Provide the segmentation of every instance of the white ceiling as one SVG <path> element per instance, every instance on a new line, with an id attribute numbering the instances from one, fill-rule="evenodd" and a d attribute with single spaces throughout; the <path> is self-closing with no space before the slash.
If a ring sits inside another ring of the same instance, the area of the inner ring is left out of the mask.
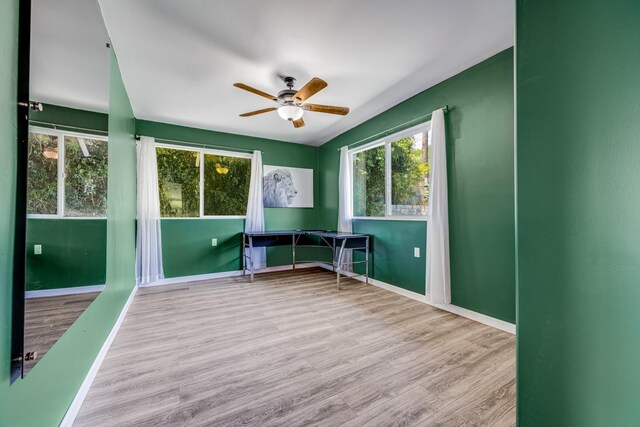
<path id="1" fill-rule="evenodd" d="M 103 112 L 108 111 L 109 59 L 109 51 L 105 46 L 109 39 L 97 0 L 32 0 L 31 62 L 30 83 L 30 99 L 38 101 L 71 107 Z"/>
<path id="2" fill-rule="evenodd" d="M 212 1 L 208 0 L 100 0 L 100 8 L 115 50 L 134 112 L 138 118 L 307 144 L 318 145 L 408 98 L 513 45 L 514 0 L 323 0 L 261 0 Z M 91 58 L 92 67 L 97 68 L 99 54 L 104 52 L 104 30 L 94 20 L 95 0 L 34 0 L 34 8 L 47 7 L 47 17 L 58 6 L 74 5 L 56 23 L 44 22 L 54 34 L 63 19 L 65 29 L 60 34 L 38 42 L 42 45 L 34 49 L 33 82 L 49 100 L 59 99 L 62 105 L 87 106 L 106 105 L 106 93 L 97 93 L 107 73 L 108 65 L 99 70 L 83 66 L 82 72 L 94 72 L 97 85 L 87 85 L 92 75 L 76 76 L 71 72 L 83 58 Z M 329 86 L 308 101 L 313 103 L 346 106 L 352 109 L 345 117 L 305 112 L 306 127 L 295 129 L 274 112 L 242 119 L 237 114 L 272 106 L 271 101 L 233 87 L 232 83 L 241 82 L 275 95 L 284 87 L 278 75 L 291 75 L 298 79 L 297 89 L 314 76 L 327 80 Z M 38 83 L 42 67 L 60 56 L 66 58 L 65 72 L 46 73 L 54 82 L 48 85 Z M 102 50 L 88 49 L 96 43 Z"/>

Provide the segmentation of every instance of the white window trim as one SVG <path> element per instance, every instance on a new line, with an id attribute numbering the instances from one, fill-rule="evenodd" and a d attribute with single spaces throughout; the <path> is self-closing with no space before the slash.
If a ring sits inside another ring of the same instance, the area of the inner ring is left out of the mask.
<path id="1" fill-rule="evenodd" d="M 241 158 L 252 159 L 252 154 L 232 151 L 205 148 L 184 146 L 182 145 L 162 143 L 155 143 L 156 147 L 188 151 L 201 152 L 199 153 L 208 154 L 219 155 L 223 156 Z"/>
<path id="2" fill-rule="evenodd" d="M 105 220 L 108 218 L 103 216 L 98 217 L 94 217 L 82 216 L 72 217 L 68 216 L 64 217 L 56 215 L 34 214 L 28 214 L 27 217 L 29 219 L 45 219 L 47 220 L 52 219 L 75 220 Z"/>
<path id="3" fill-rule="evenodd" d="M 27 219 L 58 219 L 89 220 L 107 220 L 106 216 L 86 217 L 78 217 L 64 216 L 65 178 L 65 136 L 80 138 L 84 138 L 108 142 L 108 137 L 93 134 L 70 131 L 34 126 L 29 126 L 29 133 L 35 133 L 57 137 L 58 146 L 57 173 L 57 214 L 27 214 Z"/>
<path id="4" fill-rule="evenodd" d="M 427 222 L 427 216 L 414 216 L 416 215 L 408 216 L 400 216 L 396 215 L 394 216 L 388 216 L 384 217 L 374 216 L 367 217 L 365 216 L 355 216 L 351 219 L 358 220 L 370 220 L 381 221 L 379 220 L 386 221 L 422 221 Z"/>
<path id="5" fill-rule="evenodd" d="M 405 216 L 399 215 L 392 215 L 391 194 L 392 189 L 391 182 L 391 144 L 398 140 L 426 130 L 430 133 L 431 125 L 431 120 L 422 123 L 392 134 L 387 135 L 381 138 L 371 142 L 354 148 L 349 150 L 349 156 L 353 165 L 354 155 L 385 145 L 385 216 L 354 216 L 353 219 L 358 220 L 394 220 L 423 221 L 427 221 L 427 215 L 409 215 Z"/>
<path id="6" fill-rule="evenodd" d="M 242 158 L 252 160 L 252 154 L 232 151 L 195 147 L 184 146 L 176 144 L 156 143 L 156 147 L 187 151 L 191 151 L 199 153 L 200 158 L 199 167 L 200 182 L 199 183 L 199 216 L 191 217 L 165 217 L 161 216 L 161 220 L 179 220 L 212 219 L 246 219 L 246 215 L 204 215 L 204 158 L 205 154 L 229 157 Z"/>

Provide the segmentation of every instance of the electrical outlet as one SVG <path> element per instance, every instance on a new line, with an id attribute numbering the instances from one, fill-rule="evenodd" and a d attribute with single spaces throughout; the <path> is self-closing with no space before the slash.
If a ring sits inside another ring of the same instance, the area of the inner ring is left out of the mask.
<path id="1" fill-rule="evenodd" d="M 35 245 L 34 246 L 34 255 L 41 255 L 42 253 L 42 246 L 41 244 L 37 244 Z"/>
<path id="2" fill-rule="evenodd" d="M 211 242 L 211 246 L 215 246 L 213 247 L 217 246 L 217 238 L 212 238 Z"/>
<path id="3" fill-rule="evenodd" d="M 419 258 L 420 256 L 420 248 L 418 247 L 414 247 L 414 257 Z"/>

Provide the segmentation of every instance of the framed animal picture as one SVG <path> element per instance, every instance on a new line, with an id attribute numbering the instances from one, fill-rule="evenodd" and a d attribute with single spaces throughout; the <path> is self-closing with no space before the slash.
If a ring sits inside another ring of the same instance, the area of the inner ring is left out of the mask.
<path id="1" fill-rule="evenodd" d="M 290 167 L 265 165 L 263 168 L 263 204 L 264 208 L 285 208 L 289 207 L 312 208 L 314 199 L 313 190 L 313 169 L 298 168 Z"/>

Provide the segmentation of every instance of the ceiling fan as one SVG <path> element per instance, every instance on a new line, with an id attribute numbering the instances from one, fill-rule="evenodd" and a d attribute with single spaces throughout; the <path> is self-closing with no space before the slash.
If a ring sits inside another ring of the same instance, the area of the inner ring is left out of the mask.
<path id="1" fill-rule="evenodd" d="M 312 78 L 308 83 L 298 90 L 293 89 L 296 79 L 292 77 L 282 77 L 287 89 L 280 91 L 276 97 L 264 92 L 241 83 L 235 83 L 234 86 L 247 91 L 274 101 L 279 104 L 279 107 L 272 107 L 241 114 L 240 117 L 248 117 L 277 110 L 279 116 L 285 120 L 291 121 L 295 128 L 303 127 L 305 123 L 302 117 L 305 111 L 342 115 L 348 114 L 350 108 L 315 104 L 304 103 L 306 100 L 327 86 L 325 81 L 316 77 Z"/>

